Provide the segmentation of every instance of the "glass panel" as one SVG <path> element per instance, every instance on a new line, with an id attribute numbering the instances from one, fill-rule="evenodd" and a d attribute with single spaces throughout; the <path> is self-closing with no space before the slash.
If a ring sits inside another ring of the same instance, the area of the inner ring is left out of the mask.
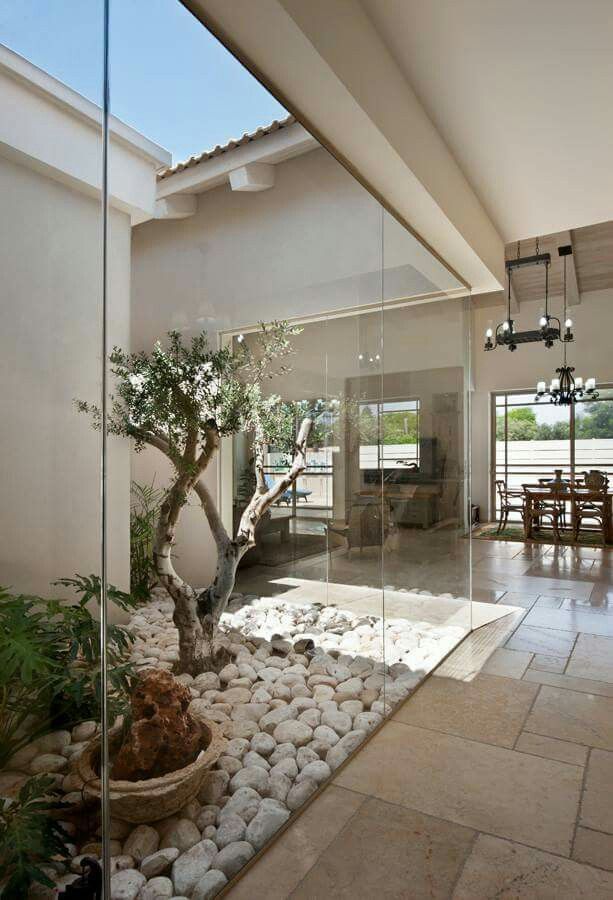
<path id="1" fill-rule="evenodd" d="M 101 590 L 101 435 L 75 400 L 100 409 L 102 370 L 102 139 L 99 104 L 102 97 L 102 0 L 77 5 L 20 2 L 3 2 L 0 20 L 0 264 L 3 280 L 3 301 L 0 307 L 0 378 L 3 388 L 0 403 L 0 532 L 0 865 L 3 897 L 51 896 L 80 877 L 78 858 L 82 852 L 99 861 L 102 855 L 99 765 L 86 774 L 90 751 L 100 739 L 102 706 L 100 610 Z M 117 265 L 129 272 L 129 245 L 117 249 Z M 118 657 L 126 657 L 123 647 L 115 644 Z"/>
<path id="2" fill-rule="evenodd" d="M 210 869 L 230 878 L 333 772 L 466 631 L 467 551 L 463 518 L 466 501 L 466 336 L 463 303 L 445 299 L 459 284 L 403 227 L 386 216 L 377 202 L 249 76 L 177 2 L 157 4 L 142 34 L 138 68 L 132 61 L 136 3 L 113 7 L 112 108 L 118 139 L 110 147 L 109 326 L 109 344 L 118 348 L 107 362 L 112 402 L 109 441 L 109 559 L 114 558 L 120 587 L 130 580 L 132 609 L 108 608 L 113 623 L 126 624 L 133 643 L 122 698 L 130 716 L 109 719 L 110 839 L 135 861 L 129 876 L 114 870 L 114 882 L 153 877 L 139 857 L 177 846 L 180 857 L 166 868 L 174 896 L 191 897 L 205 890 L 183 858 L 193 843 Z M 424 336 L 437 329 L 443 337 L 441 359 L 425 352 Z M 258 124 L 281 119 L 244 138 L 216 147 L 251 126 L 255 109 Z M 246 827 L 226 840 L 231 812 L 244 816 Z M 111 696 L 124 670 L 111 661 L 107 686 Z M 185 49 L 180 61 L 165 52 L 170 40 Z M 437 302 L 407 306 L 414 295 Z M 151 779 L 162 779 L 168 791 L 153 789 Z M 384 588 L 393 616 L 384 617 Z M 169 99 L 151 109 L 151 95 Z M 131 266 L 121 268 L 126 247 Z M 274 812 L 274 828 L 262 819 Z"/>
<path id="3" fill-rule="evenodd" d="M 390 535 L 383 548 L 386 661 L 392 668 L 387 684 L 387 698 L 395 703 L 432 670 L 471 628 L 470 579 L 470 529 L 467 522 L 468 498 L 468 339 L 469 324 L 467 299 L 447 299 L 445 294 L 427 302 L 397 302 L 383 309 L 383 362 L 379 468 L 383 483 L 383 499 L 389 505 Z M 389 277 L 388 244 L 397 250 L 399 224 L 385 213 L 384 222 L 384 290 Z M 410 246 L 410 237 L 406 233 L 405 244 Z"/>

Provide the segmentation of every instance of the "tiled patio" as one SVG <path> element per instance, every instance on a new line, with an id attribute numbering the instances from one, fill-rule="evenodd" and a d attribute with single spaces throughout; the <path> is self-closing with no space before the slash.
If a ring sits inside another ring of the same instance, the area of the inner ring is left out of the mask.
<path id="1" fill-rule="evenodd" d="M 476 599 L 517 606 L 519 610 L 471 634 L 407 702 L 240 881 L 230 893 L 232 900 L 299 898 L 453 898 L 457 900 L 550 900 L 610 900 L 613 888 L 613 553 L 599 550 L 575 550 L 475 540 L 473 558 Z"/>

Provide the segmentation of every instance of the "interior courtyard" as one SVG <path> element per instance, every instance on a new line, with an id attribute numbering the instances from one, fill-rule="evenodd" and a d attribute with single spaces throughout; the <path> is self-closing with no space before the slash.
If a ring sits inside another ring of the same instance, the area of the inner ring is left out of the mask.
<path id="1" fill-rule="evenodd" d="M 0 321 L 0 531 L 0 895 L 8 900 L 244 900 L 371 900 L 609 900 L 613 895 L 613 193 L 613 120 L 604 116 L 613 80 L 613 8 L 607 0 L 542 4 L 436 0 L 170 0 L 9 2 L 0 16 L 0 265 L 4 277 Z"/>

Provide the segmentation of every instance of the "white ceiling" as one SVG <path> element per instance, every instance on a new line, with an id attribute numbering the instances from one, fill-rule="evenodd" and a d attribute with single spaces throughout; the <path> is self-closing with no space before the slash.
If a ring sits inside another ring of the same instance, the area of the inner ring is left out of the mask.
<path id="1" fill-rule="evenodd" d="M 363 6 L 443 137 L 505 241 L 566 230 L 613 219 L 613 0 L 433 0 L 361 0 Z"/>

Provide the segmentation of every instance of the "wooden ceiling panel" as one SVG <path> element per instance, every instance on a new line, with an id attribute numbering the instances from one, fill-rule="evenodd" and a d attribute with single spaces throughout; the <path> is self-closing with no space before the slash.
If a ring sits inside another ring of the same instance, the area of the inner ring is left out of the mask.
<path id="1" fill-rule="evenodd" d="M 574 230 L 570 234 L 579 291 L 584 293 L 613 287 L 613 221 Z M 512 283 L 515 296 L 519 303 L 544 300 L 545 288 L 545 273 L 542 265 L 515 270 L 512 275 Z M 549 273 L 549 295 L 554 301 L 562 296 L 563 286 L 563 261 L 558 254 L 558 247 L 569 243 L 569 231 L 541 237 L 539 241 L 539 253 L 549 252 L 551 256 L 551 265 Z M 522 257 L 535 254 L 535 241 L 521 241 L 520 252 Z M 515 258 L 517 254 L 517 243 L 511 243 L 506 245 L 506 258 Z"/>

